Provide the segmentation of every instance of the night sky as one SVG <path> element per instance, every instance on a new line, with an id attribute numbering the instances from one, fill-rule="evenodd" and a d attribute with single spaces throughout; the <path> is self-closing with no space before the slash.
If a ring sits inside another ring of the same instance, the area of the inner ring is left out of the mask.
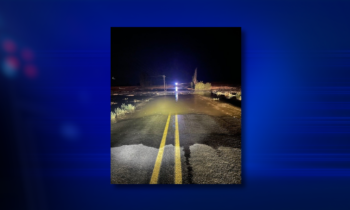
<path id="1" fill-rule="evenodd" d="M 205 82 L 226 82 L 236 84 L 241 84 L 241 28 L 235 27 L 226 27 L 200 28 L 196 27 L 186 28 L 155 28 L 143 27 L 137 28 L 119 27 L 111 28 L 111 76 L 116 79 L 111 81 L 111 86 L 124 85 L 139 85 L 139 73 L 146 72 L 149 76 L 166 75 L 166 80 L 168 84 L 175 82 L 190 82 L 194 73 L 195 68 L 197 67 L 197 80 Z M 163 84 L 162 77 L 152 77 L 152 81 L 154 85 Z"/>

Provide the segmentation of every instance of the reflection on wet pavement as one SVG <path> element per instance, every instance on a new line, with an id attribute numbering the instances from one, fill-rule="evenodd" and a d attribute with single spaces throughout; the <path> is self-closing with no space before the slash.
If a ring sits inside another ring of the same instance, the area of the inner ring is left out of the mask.
<path id="1" fill-rule="evenodd" d="M 214 101 L 210 98 L 204 96 L 198 95 L 183 95 L 175 94 L 175 101 L 173 96 L 164 96 L 156 97 L 152 100 L 147 103 L 143 108 L 137 111 L 134 115 L 134 117 L 141 117 L 155 114 L 159 114 L 168 115 L 169 113 L 178 114 L 188 114 L 192 113 L 212 115 L 214 116 L 231 115 L 239 115 L 238 118 L 240 118 L 240 108 L 237 108 L 232 105 L 216 101 Z"/>

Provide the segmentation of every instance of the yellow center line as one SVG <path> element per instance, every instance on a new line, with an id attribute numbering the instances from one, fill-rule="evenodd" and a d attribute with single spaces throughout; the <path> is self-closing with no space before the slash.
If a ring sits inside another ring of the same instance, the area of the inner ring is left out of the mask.
<path id="1" fill-rule="evenodd" d="M 155 164 L 154 168 L 150 182 L 150 184 L 157 184 L 160 170 L 162 159 L 164 151 L 164 148 L 166 140 L 167 133 L 169 125 L 170 117 L 171 116 L 169 112 L 169 114 L 168 117 L 164 131 L 162 139 L 159 150 Z"/>
<path id="2" fill-rule="evenodd" d="M 179 137 L 178 120 L 178 115 L 176 115 L 175 118 L 175 184 L 182 184 L 182 179 L 181 162 L 180 144 Z"/>

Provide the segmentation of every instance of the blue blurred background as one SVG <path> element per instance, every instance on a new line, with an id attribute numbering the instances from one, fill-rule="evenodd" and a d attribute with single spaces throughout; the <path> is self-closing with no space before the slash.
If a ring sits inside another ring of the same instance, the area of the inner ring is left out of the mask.
<path id="1" fill-rule="evenodd" d="M 349 209 L 348 192 L 350 185 L 350 29 L 350 1 L 315 1 L 311 0 L 263 1 L 256 0 L 240 1 L 31 1 L 0 1 L 0 41 L 1 131 L 2 199 L 2 205 L 17 209 L 118 209 L 131 208 L 178 209 L 187 208 L 220 209 L 228 208 L 247 209 Z M 207 26 L 212 27 L 229 26 L 242 27 L 242 82 L 243 102 L 242 137 L 243 184 L 238 186 L 115 186 L 110 184 L 110 28 L 120 26 Z"/>

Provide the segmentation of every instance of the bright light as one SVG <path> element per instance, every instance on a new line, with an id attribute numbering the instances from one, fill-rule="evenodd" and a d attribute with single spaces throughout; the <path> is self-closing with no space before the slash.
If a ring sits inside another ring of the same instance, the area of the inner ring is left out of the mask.
<path id="1" fill-rule="evenodd" d="M 175 91 L 178 91 L 178 87 L 175 87 Z"/>
<path id="2" fill-rule="evenodd" d="M 175 83 L 176 86 L 178 83 Z"/>

